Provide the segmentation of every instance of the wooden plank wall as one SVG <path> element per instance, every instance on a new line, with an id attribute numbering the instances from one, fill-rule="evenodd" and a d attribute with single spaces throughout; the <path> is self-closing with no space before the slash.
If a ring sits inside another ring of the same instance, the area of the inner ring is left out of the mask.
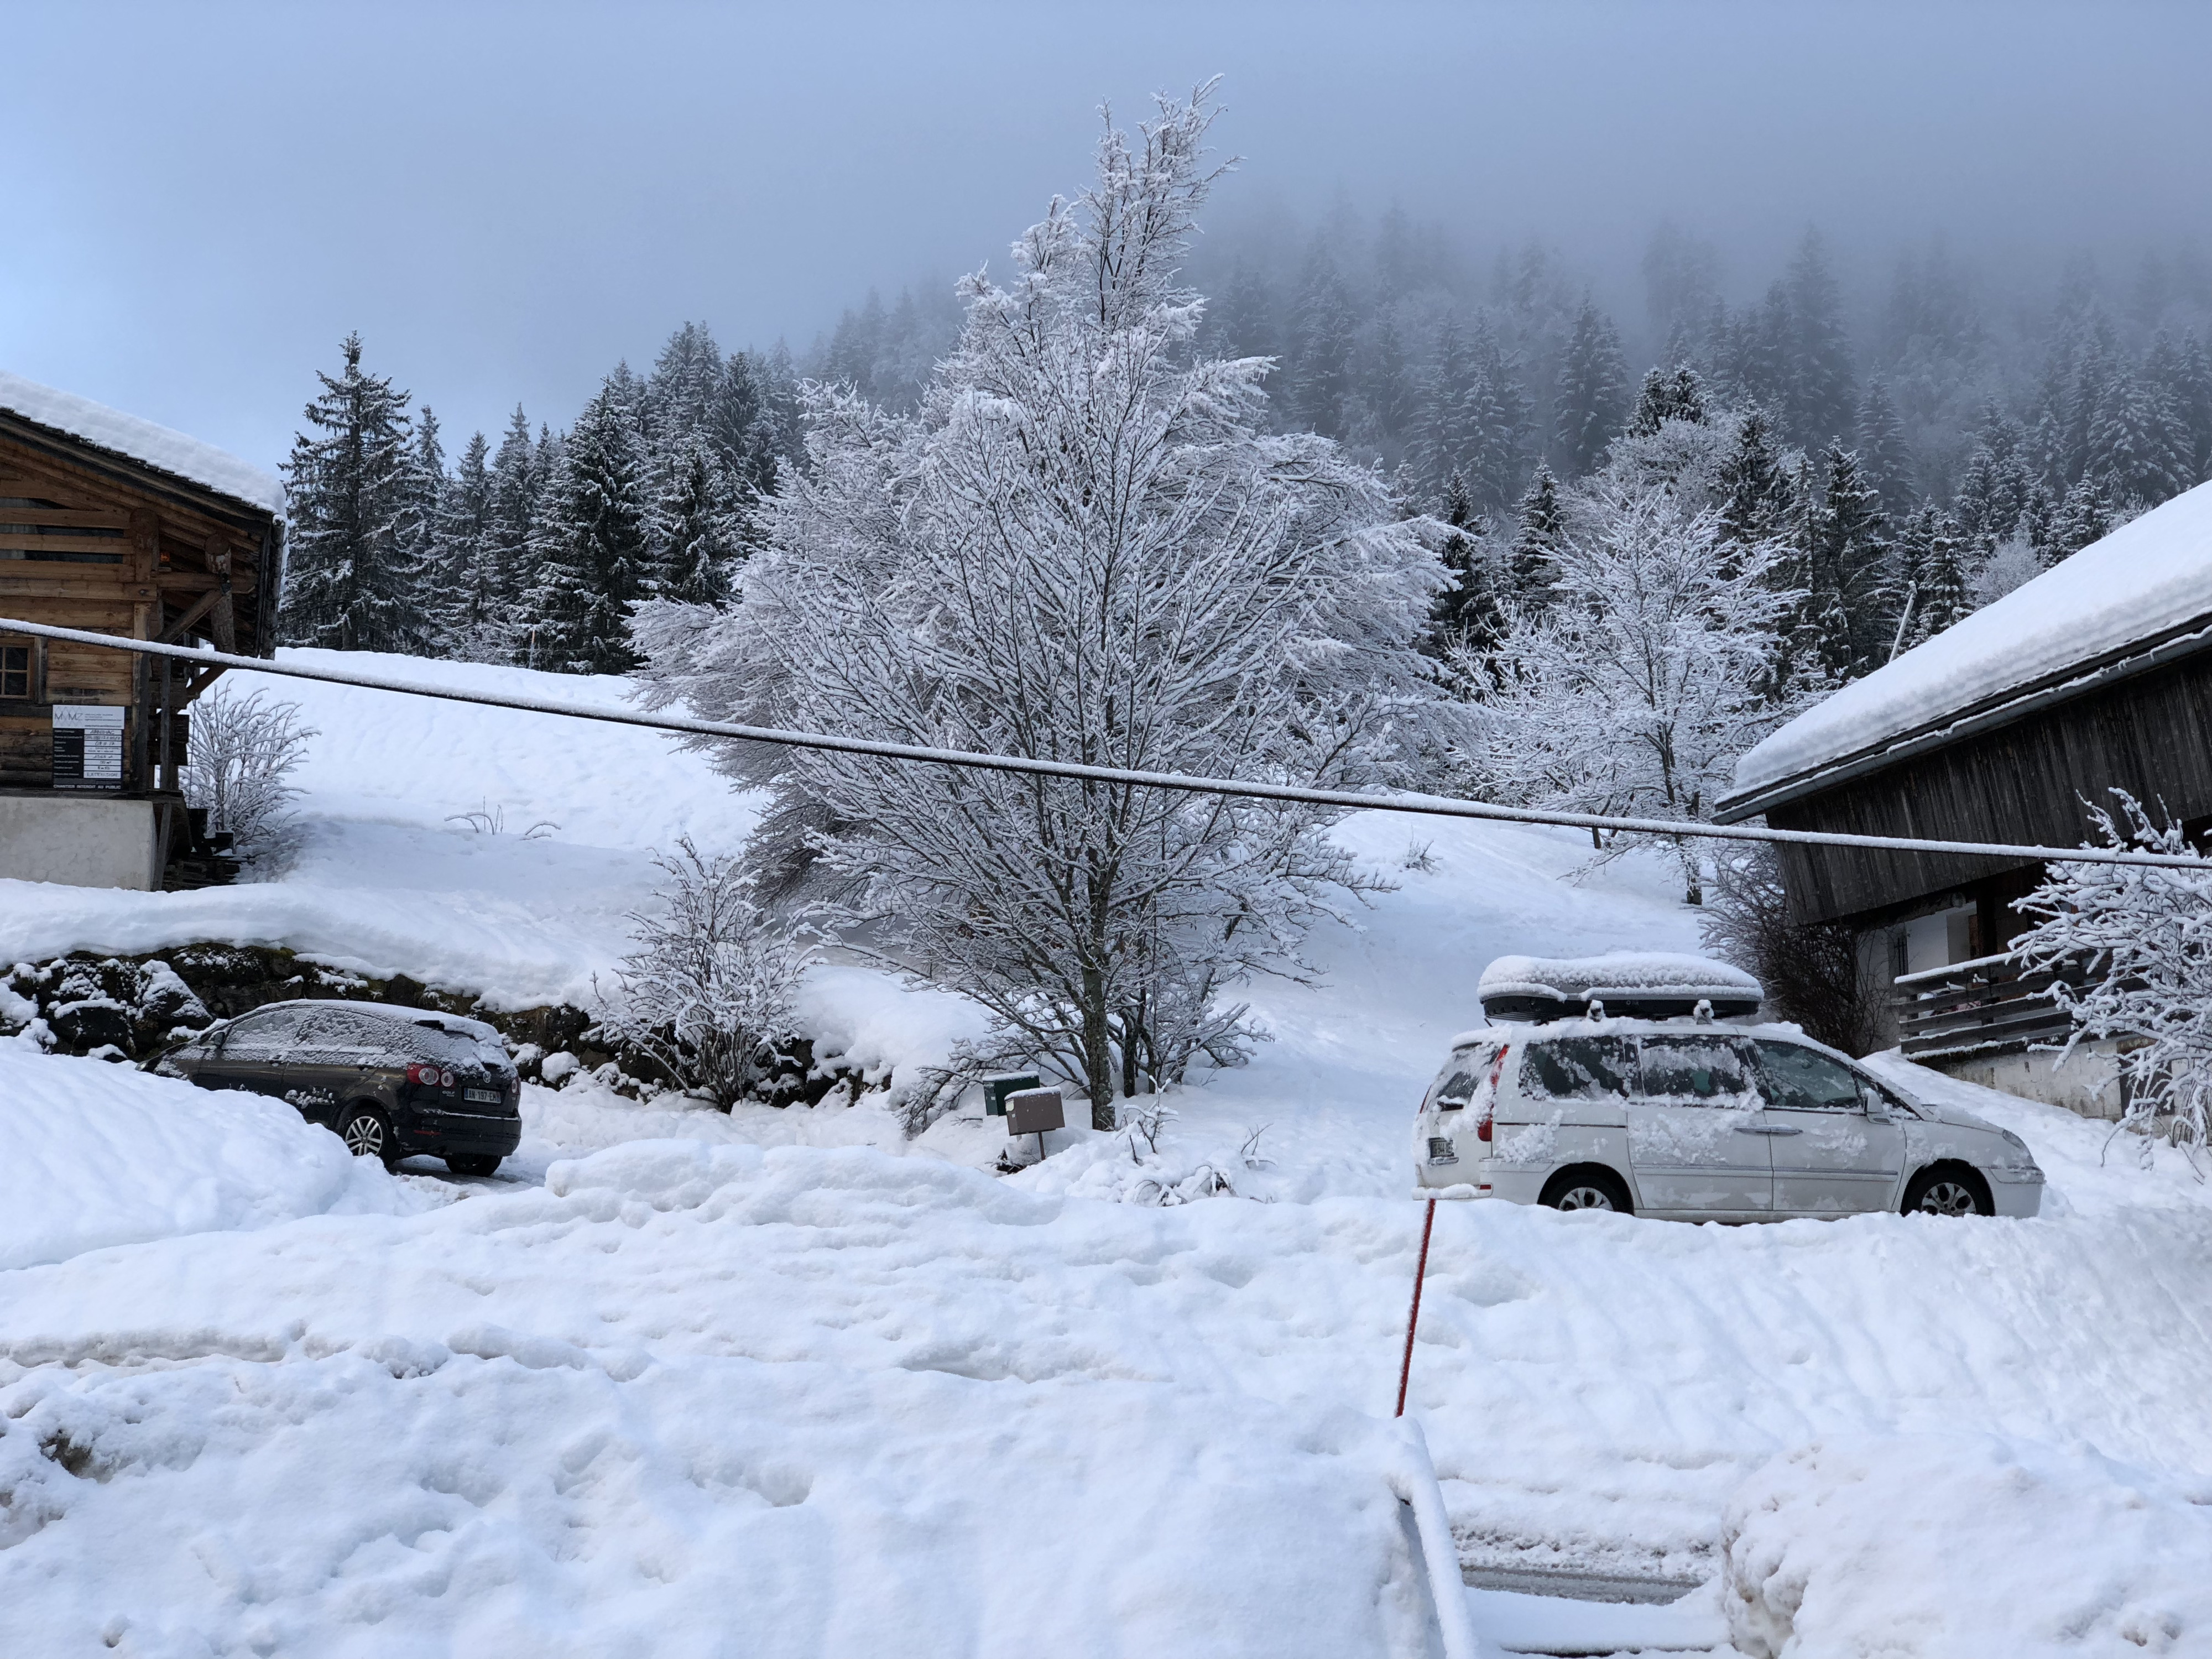
<path id="1" fill-rule="evenodd" d="M 1776 827 L 1944 839 L 2075 846 L 2089 836 L 2089 803 L 2109 805 L 2116 786 L 2185 822 L 2212 814 L 2212 652 L 2047 708 L 2036 714 L 1771 811 L 1767 821 Z M 1870 919 L 1950 890 L 1996 884 L 2009 890 L 2034 864 L 1992 859 L 1823 848 L 1788 848 L 1782 861 L 1792 912 L 1802 920 Z"/>
<path id="2" fill-rule="evenodd" d="M 127 637 L 197 637 L 250 651 L 266 648 L 257 580 L 267 530 L 212 501 L 197 505 L 173 489 L 136 489 L 110 465 L 75 465 L 52 444 L 24 441 L 0 429 L 0 616 Z M 157 783 L 159 672 L 140 657 L 87 647 L 40 641 L 33 702 L 0 702 L 0 787 L 40 787 L 51 781 L 51 704 L 118 704 L 132 711 L 126 730 L 126 787 L 143 790 Z M 195 688 L 184 676 L 173 676 L 173 708 L 182 708 Z M 229 605 L 201 603 L 222 592 L 227 580 Z"/>

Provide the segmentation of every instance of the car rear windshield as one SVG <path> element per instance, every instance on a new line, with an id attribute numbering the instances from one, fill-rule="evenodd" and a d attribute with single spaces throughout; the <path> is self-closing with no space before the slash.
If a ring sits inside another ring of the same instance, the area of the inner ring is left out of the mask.
<path id="1" fill-rule="evenodd" d="M 1436 1080 L 1424 1102 L 1425 1109 L 1449 1110 L 1463 1109 L 1489 1082 L 1490 1069 L 1496 1058 L 1499 1044 L 1490 1042 L 1455 1050 Z"/>
<path id="2" fill-rule="evenodd" d="M 1559 1037 L 1534 1042 L 1528 1048 L 1521 1074 L 1523 1089 L 1531 1095 L 1573 1099 L 1595 1099 L 1626 1096 L 1633 1071 L 1633 1052 L 1627 1039 L 1611 1036 Z"/>
<path id="3" fill-rule="evenodd" d="M 242 1018 L 224 1042 L 225 1053 L 234 1059 L 258 1058 L 302 1065 L 403 1065 L 410 1061 L 434 1061 L 442 1066 L 498 1071 L 507 1064 L 503 1046 L 487 1026 L 398 1011 L 388 1015 L 340 1003 L 307 1003 L 270 1011 Z"/>

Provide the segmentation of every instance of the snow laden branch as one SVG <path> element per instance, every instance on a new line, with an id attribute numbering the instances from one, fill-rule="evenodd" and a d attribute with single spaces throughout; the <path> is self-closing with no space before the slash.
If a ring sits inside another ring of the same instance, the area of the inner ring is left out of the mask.
<path id="1" fill-rule="evenodd" d="M 1094 186 L 1073 208 L 1060 202 L 1018 242 L 1007 285 L 968 280 L 964 331 L 910 419 L 831 387 L 808 390 L 808 466 L 768 503 L 766 545 L 747 563 L 734 609 L 647 605 L 635 627 L 650 700 L 737 720 L 1082 763 L 1337 786 L 1382 783 L 1432 702 L 1413 646 L 1443 578 L 1422 522 L 1400 521 L 1382 480 L 1319 437 L 1267 434 L 1262 362 L 1197 356 L 1200 303 L 1175 275 L 1208 182 L 1202 143 L 1211 115 L 1204 89 L 1127 137 L 1105 136 Z M 1301 976 L 1306 926 L 1370 883 L 1325 836 L 1328 809 L 704 740 L 732 778 L 771 793 L 750 852 L 783 892 L 833 904 L 855 947 L 979 1001 L 995 1020 L 994 1053 L 1049 1067 L 1086 1093 L 1096 1125 L 1113 1127 L 1115 1098 L 1181 1076 L 1195 1059 L 1234 1062 L 1256 1036 L 1228 992 L 1256 972 Z"/>
<path id="2" fill-rule="evenodd" d="M 633 913 L 635 948 L 618 970 L 619 993 L 602 1013 L 600 1030 L 659 1061 L 679 1086 L 725 1109 L 753 1095 L 766 1075 L 772 1044 L 792 1033 L 793 993 L 813 956 L 804 931 L 769 916 L 753 897 L 751 880 L 734 858 L 704 858 L 688 837 L 679 841 L 678 855 L 655 859 L 667 880 L 658 895 L 665 908 L 652 914 Z"/>
<path id="3" fill-rule="evenodd" d="M 1478 697 L 1482 746 L 1473 766 L 1480 793 L 1522 805 L 1689 822 L 1704 821 L 1731 778 L 1734 757 L 1788 716 L 1793 703 L 1772 694 L 1785 621 L 1800 596 L 1777 579 L 1785 550 L 1778 543 L 1728 540 L 1717 512 L 1693 508 L 1670 485 L 1601 475 L 1571 500 L 1537 601 L 1515 606 L 1501 643 L 1491 653 L 1455 652 L 1455 669 Z M 1693 842 L 1675 839 L 1688 902 L 1702 902 L 1704 874 Z"/>
<path id="4" fill-rule="evenodd" d="M 316 731 L 300 723 L 298 704 L 270 698 L 260 690 L 241 696 L 226 686 L 199 698 L 191 709 L 187 758 L 181 781 L 188 805 L 206 810 L 209 833 L 231 835 L 234 851 L 246 859 L 267 850 L 278 837 L 296 790 L 289 781 Z"/>
<path id="5" fill-rule="evenodd" d="M 2075 1022 L 2061 1058 L 2086 1039 L 2120 1039 L 2119 1066 L 2126 1084 L 2126 1122 L 2145 1129 L 2169 1114 L 2174 1139 L 2201 1147 L 2212 1130 L 2212 871 L 2068 863 L 2051 866 L 2047 881 L 2015 907 L 2038 923 L 2012 947 L 2024 973 L 2057 973 L 2052 996 Z M 2193 852 L 2179 823 L 2155 824 L 2138 800 L 2116 789 L 2118 812 L 2094 808 L 2096 836 L 2104 846 L 2177 854 Z"/>

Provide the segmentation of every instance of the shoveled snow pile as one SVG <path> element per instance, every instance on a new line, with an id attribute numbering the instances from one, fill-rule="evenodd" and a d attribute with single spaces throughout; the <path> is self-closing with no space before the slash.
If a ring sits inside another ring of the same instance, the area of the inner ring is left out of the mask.
<path id="1" fill-rule="evenodd" d="M 2189 622 L 2212 618 L 2212 483 L 2203 483 L 2152 509 L 1887 665 L 1833 694 L 1747 751 L 1736 763 L 1735 793 L 1747 793 L 1887 743 L 2010 690 L 2033 685 Z"/>
<path id="2" fill-rule="evenodd" d="M 2212 1651 L 2212 1477 L 2164 1474 L 2115 1462 L 2083 1445 L 2058 1447 L 1992 1434 L 1824 1437 L 1759 1470 L 1730 1500 L 1727 1522 L 1724 1600 L 1733 1643 L 1749 1659 L 1817 1659 L 1922 1654 L 1951 1659 L 2048 1659 L 2083 1654 L 2179 1654 Z"/>
<path id="3" fill-rule="evenodd" d="M 273 476 L 215 447 L 185 434 L 0 369 L 0 407 L 38 425 L 59 432 L 250 505 L 260 507 L 282 518 L 287 510 L 282 486 Z"/>
<path id="4" fill-rule="evenodd" d="M 104 1061 L 44 1056 L 28 1041 L 0 1041 L 0 1269 L 56 1261 L 104 1247 L 218 1231 L 265 1227 L 307 1215 L 397 1211 L 408 1206 L 380 1167 L 350 1158 L 333 1134 L 307 1125 L 293 1106 L 236 1091 L 216 1093 Z"/>

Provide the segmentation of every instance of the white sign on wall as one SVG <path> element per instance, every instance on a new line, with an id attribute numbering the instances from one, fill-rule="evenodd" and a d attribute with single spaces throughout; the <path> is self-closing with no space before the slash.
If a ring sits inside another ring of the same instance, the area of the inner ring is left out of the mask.
<path id="1" fill-rule="evenodd" d="M 126 711 L 118 706 L 56 704 L 52 708 L 52 785 L 58 789 L 119 789 L 123 780 L 124 735 Z"/>

